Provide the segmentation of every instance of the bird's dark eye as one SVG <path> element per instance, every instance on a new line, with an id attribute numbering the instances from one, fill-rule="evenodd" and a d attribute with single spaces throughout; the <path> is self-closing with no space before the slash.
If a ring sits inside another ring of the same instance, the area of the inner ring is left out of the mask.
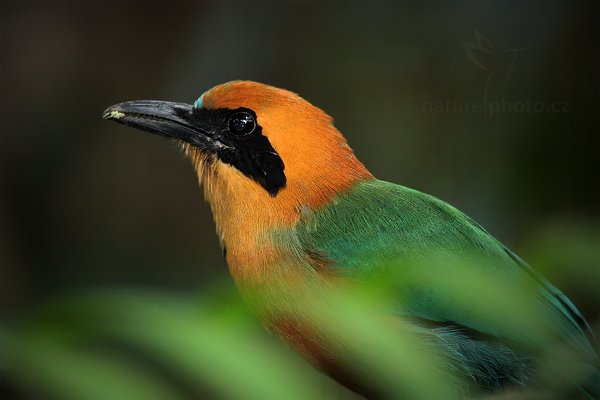
<path id="1" fill-rule="evenodd" d="M 229 130 L 234 134 L 239 136 L 243 136 L 251 134 L 256 128 L 256 123 L 255 119 L 253 115 L 244 111 L 240 111 L 242 112 L 237 112 L 231 115 L 229 119 Z"/>

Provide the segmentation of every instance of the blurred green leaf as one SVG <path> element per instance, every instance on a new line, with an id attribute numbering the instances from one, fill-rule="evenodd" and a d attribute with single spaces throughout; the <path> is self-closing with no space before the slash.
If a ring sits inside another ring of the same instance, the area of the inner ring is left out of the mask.
<path id="1" fill-rule="evenodd" d="M 11 349 L 12 355 L 7 358 L 11 363 L 9 373 L 22 387 L 36 398 L 49 396 L 59 399 L 84 399 L 95 400 L 118 399 L 143 400 L 184 399 L 157 376 L 149 373 L 125 358 L 97 352 L 85 351 L 74 346 L 39 337 L 35 339 L 27 337 L 3 343 Z"/>
<path id="2" fill-rule="evenodd" d="M 199 306 L 197 300 L 149 292 L 123 291 L 115 290 L 72 298 L 50 307 L 13 334 L 20 340 L 8 344 L 11 362 L 9 373 L 19 382 L 33 384 L 43 393 L 56 393 L 58 398 L 95 399 L 178 399 L 177 392 L 151 375 L 140 364 L 137 369 L 127 364 L 127 360 L 93 351 L 95 345 L 114 341 L 141 351 L 197 389 L 200 394 L 208 388 L 224 398 L 289 399 L 315 399 L 327 397 L 327 390 L 312 380 L 304 363 L 282 346 L 275 345 L 268 339 L 260 326 L 240 307 L 235 307 L 225 298 L 223 304 L 228 306 L 209 310 Z"/>

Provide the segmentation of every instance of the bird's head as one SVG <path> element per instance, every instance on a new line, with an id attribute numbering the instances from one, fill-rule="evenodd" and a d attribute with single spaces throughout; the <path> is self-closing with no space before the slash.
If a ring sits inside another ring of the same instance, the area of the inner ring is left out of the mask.
<path id="1" fill-rule="evenodd" d="M 224 213 L 232 214 L 232 207 L 251 209 L 257 214 L 264 210 L 276 210 L 282 218 L 295 219 L 301 206 L 319 207 L 360 180 L 373 177 L 357 159 L 341 134 L 332 124 L 332 119 L 323 111 L 291 92 L 255 82 L 245 81 L 234 81 L 219 85 L 206 92 L 192 105 L 160 101 L 131 101 L 114 105 L 105 111 L 103 117 L 153 133 L 177 139 L 193 161 L 199 176 L 205 185 L 205 192 L 215 211 L 215 204 Z"/>

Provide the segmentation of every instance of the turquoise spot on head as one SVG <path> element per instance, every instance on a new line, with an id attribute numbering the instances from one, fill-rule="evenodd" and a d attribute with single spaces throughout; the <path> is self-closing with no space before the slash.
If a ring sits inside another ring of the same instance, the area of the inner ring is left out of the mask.
<path id="1" fill-rule="evenodd" d="M 197 109 L 202 108 L 203 102 L 203 94 L 194 102 L 193 106 Z"/>

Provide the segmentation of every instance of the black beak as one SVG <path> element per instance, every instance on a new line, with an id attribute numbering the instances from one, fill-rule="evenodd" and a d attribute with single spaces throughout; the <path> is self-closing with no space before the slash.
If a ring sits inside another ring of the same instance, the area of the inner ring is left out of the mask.
<path id="1" fill-rule="evenodd" d="M 120 103 L 112 106 L 104 111 L 103 118 L 137 128 L 145 131 L 163 136 L 179 139 L 203 149 L 210 147 L 214 133 L 200 110 L 196 109 L 191 105 L 171 102 L 148 100 L 139 100 Z"/>

